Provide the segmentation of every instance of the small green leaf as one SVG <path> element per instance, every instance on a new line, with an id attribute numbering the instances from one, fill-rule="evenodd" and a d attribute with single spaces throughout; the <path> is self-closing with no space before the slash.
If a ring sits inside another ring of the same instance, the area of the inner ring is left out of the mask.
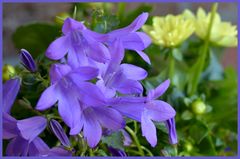
<path id="1" fill-rule="evenodd" d="M 102 139 L 102 143 L 108 144 L 107 145 L 117 149 L 125 151 L 124 150 L 124 145 L 123 147 L 124 142 L 124 138 L 123 134 L 119 131 L 117 132 L 115 132 L 108 136 L 104 136 Z"/>

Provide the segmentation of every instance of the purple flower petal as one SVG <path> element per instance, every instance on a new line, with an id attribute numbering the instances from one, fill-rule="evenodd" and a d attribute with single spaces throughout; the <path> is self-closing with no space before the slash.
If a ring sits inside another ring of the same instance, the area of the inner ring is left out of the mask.
<path id="1" fill-rule="evenodd" d="M 151 39 L 150 38 L 147 34 L 140 32 L 133 32 L 135 33 L 131 33 L 127 35 L 127 36 L 122 39 L 123 44 L 124 48 L 132 50 L 143 50 L 148 47 L 151 43 Z"/>
<path id="2" fill-rule="evenodd" d="M 60 124 L 59 123 L 59 122 L 53 119 L 50 120 L 50 125 L 51 129 L 55 135 L 59 140 L 62 144 L 62 145 L 67 147 L 71 145 L 69 140 L 64 130 Z"/>
<path id="3" fill-rule="evenodd" d="M 117 84 L 116 80 L 113 86 L 117 89 L 116 90 L 123 94 L 141 94 L 143 92 L 143 88 L 140 82 L 139 82 L 135 80 L 125 79 L 127 80 L 119 81 Z"/>
<path id="4" fill-rule="evenodd" d="M 16 79 L 11 79 L 5 82 L 3 86 L 3 112 L 10 113 L 11 108 L 15 100 L 20 88 L 20 79 L 18 78 L 14 78 Z"/>
<path id="5" fill-rule="evenodd" d="M 169 140 L 171 144 L 177 144 L 178 142 L 177 133 L 175 125 L 175 119 L 173 118 L 170 119 L 165 122 L 165 123 L 168 130 L 169 136 Z"/>
<path id="6" fill-rule="evenodd" d="M 7 113 L 3 112 L 3 139 L 10 139 L 14 137 L 18 136 L 19 131 L 17 127 L 17 120 L 11 116 Z"/>
<path id="7" fill-rule="evenodd" d="M 150 102 L 146 105 L 148 115 L 150 116 L 152 120 L 159 121 L 159 122 L 169 120 L 167 119 L 173 118 L 176 114 L 175 110 L 167 103 L 159 100 L 154 100 Z"/>
<path id="8" fill-rule="evenodd" d="M 79 22 L 71 18 L 66 18 L 63 25 L 62 30 L 62 32 L 66 35 L 71 32 L 72 32 L 76 30 L 83 30 L 87 28 L 84 26 L 82 22 Z"/>
<path id="9" fill-rule="evenodd" d="M 88 108 L 84 112 L 84 126 L 83 130 L 84 136 L 87 141 L 88 145 L 92 148 L 96 146 L 99 142 L 101 138 L 102 134 L 102 129 L 99 122 L 98 121 L 95 115 L 92 111 L 92 110 Z"/>
<path id="10" fill-rule="evenodd" d="M 83 124 L 83 116 L 82 113 L 79 117 L 78 121 L 80 122 L 78 122 L 73 126 L 75 127 L 72 127 L 70 131 L 70 135 L 76 135 L 82 130 L 84 122 Z"/>
<path id="11" fill-rule="evenodd" d="M 142 135 L 146 137 L 147 141 L 151 144 L 152 147 L 155 147 L 157 143 L 156 127 L 155 127 L 154 123 L 153 123 L 148 115 L 149 114 L 144 111 L 142 116 L 141 119 L 141 123 Z"/>
<path id="12" fill-rule="evenodd" d="M 58 93 L 56 87 L 58 87 L 54 84 L 55 85 L 52 85 L 45 90 L 44 91 L 41 95 L 40 99 L 39 99 L 35 109 L 40 110 L 44 110 L 49 108 L 54 105 L 57 101 L 57 95 Z"/>
<path id="13" fill-rule="evenodd" d="M 47 124 L 47 120 L 43 117 L 39 116 L 35 117 L 33 117 L 21 120 L 18 120 L 17 125 L 18 129 L 19 129 L 22 136 L 22 137 L 30 142 L 33 140 L 45 129 Z"/>
<path id="14" fill-rule="evenodd" d="M 98 80 L 96 83 L 96 84 L 98 87 L 102 92 L 105 96 L 107 98 L 111 98 L 115 96 L 116 92 L 116 90 L 112 88 L 107 88 L 105 85 L 104 81 L 102 80 Z"/>
<path id="15" fill-rule="evenodd" d="M 35 72 L 37 69 L 35 62 L 31 55 L 27 50 L 23 49 L 21 49 L 19 57 L 21 61 L 25 68 L 31 72 Z"/>
<path id="16" fill-rule="evenodd" d="M 7 146 L 6 151 L 6 155 L 9 156 L 27 156 L 28 151 L 29 147 L 29 145 L 28 141 L 19 136 L 11 140 L 9 144 Z"/>
<path id="17" fill-rule="evenodd" d="M 60 100 L 58 102 L 58 109 L 59 113 L 63 120 L 70 128 L 74 128 L 78 123 L 80 121 L 78 121 L 80 117 L 80 108 L 78 99 L 75 93 L 77 93 L 76 92 L 73 87 L 66 88 L 62 87 L 61 88 L 61 93 L 59 97 Z M 75 91 L 70 91 L 67 89 L 71 89 Z"/>
<path id="18" fill-rule="evenodd" d="M 69 76 L 73 79 L 76 79 L 84 81 L 86 80 L 90 80 L 96 77 L 97 77 L 98 73 L 99 75 L 99 70 L 96 68 L 85 66 L 81 66 L 83 67 L 80 67 L 71 72 Z"/>
<path id="19" fill-rule="evenodd" d="M 150 59 L 149 58 L 144 52 L 139 50 L 135 50 L 142 59 L 150 65 L 151 65 Z"/>
<path id="20" fill-rule="evenodd" d="M 129 134 L 123 129 L 121 131 L 124 137 L 124 146 L 130 146 L 132 142 L 132 140 Z"/>
<path id="21" fill-rule="evenodd" d="M 104 95 L 100 89 L 95 85 L 91 83 L 87 82 L 80 82 L 75 80 L 74 82 L 77 84 L 79 92 L 81 102 L 85 103 L 85 104 L 93 106 L 101 106 L 106 105 L 106 100 Z M 89 91 L 90 90 L 92 91 Z"/>
<path id="22" fill-rule="evenodd" d="M 37 137 L 30 143 L 29 148 L 29 156 L 47 156 L 49 151 L 50 150 L 48 146 L 41 138 Z"/>
<path id="23" fill-rule="evenodd" d="M 170 84 L 170 80 L 167 80 L 165 81 L 158 86 L 158 87 L 153 90 L 150 90 L 148 94 L 148 100 L 156 99 L 160 97 L 168 88 Z"/>
<path id="24" fill-rule="evenodd" d="M 121 66 L 119 67 L 121 67 L 124 74 L 128 79 L 137 80 L 141 80 L 146 78 L 147 76 L 147 72 L 143 69 L 140 67 L 130 64 L 121 64 Z"/>
<path id="25" fill-rule="evenodd" d="M 124 115 L 137 121 L 141 121 L 141 116 L 145 106 L 144 101 L 145 103 L 145 98 L 137 97 L 120 97 L 112 99 L 109 101 L 109 105 L 120 112 Z"/>
<path id="26" fill-rule="evenodd" d="M 125 122 L 121 114 L 117 111 L 111 108 L 107 107 L 97 107 L 93 108 L 93 109 L 96 115 L 96 117 L 99 121 L 103 127 L 108 128 L 113 130 L 117 130 L 123 128 L 125 126 Z"/>
<path id="27" fill-rule="evenodd" d="M 63 36 L 56 39 L 56 40 L 51 43 L 47 49 L 46 53 L 45 54 L 47 57 L 53 60 L 58 60 L 64 57 L 68 51 L 70 46 L 69 39 L 69 37 L 67 36 Z"/>
<path id="28" fill-rule="evenodd" d="M 85 46 L 81 46 L 83 47 L 82 50 L 86 52 L 84 53 L 94 60 L 98 62 L 107 62 L 105 61 L 110 60 L 110 55 L 109 51 L 107 47 L 101 43 L 97 41 L 91 37 L 86 33 L 83 31 L 82 33 L 87 42 Z"/>
<path id="29" fill-rule="evenodd" d="M 61 79 L 70 72 L 71 72 L 71 67 L 65 64 L 53 64 L 50 69 L 50 75 L 51 83 L 53 84 L 60 80 Z"/>
<path id="30" fill-rule="evenodd" d="M 111 35 L 109 36 L 114 36 L 116 37 L 126 34 L 137 31 L 139 29 L 143 26 L 146 21 L 148 17 L 148 13 L 143 13 L 137 17 L 131 24 L 124 28 L 118 29 L 113 31 L 109 33 Z"/>

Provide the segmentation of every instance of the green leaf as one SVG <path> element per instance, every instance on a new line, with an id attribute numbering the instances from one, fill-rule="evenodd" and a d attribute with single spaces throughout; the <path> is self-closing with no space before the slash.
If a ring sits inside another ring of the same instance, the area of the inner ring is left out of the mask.
<path id="1" fill-rule="evenodd" d="M 125 151 L 124 150 L 124 144 L 123 146 L 124 142 L 124 138 L 123 134 L 119 131 L 117 132 L 115 132 L 107 136 L 104 136 L 102 139 L 102 143 L 108 144 L 107 145 L 117 149 Z"/>
<path id="2" fill-rule="evenodd" d="M 190 132 L 190 136 L 198 143 L 200 143 L 208 134 L 208 128 L 202 121 L 196 120 L 194 124 L 194 125 L 191 126 Z"/>
<path id="3" fill-rule="evenodd" d="M 181 53 L 180 49 L 175 48 L 172 50 L 172 54 L 175 59 L 179 61 L 182 61 L 183 60 L 182 51 Z"/>
<path id="4" fill-rule="evenodd" d="M 21 49 L 23 48 L 29 51 L 34 58 L 35 58 L 40 54 L 46 51 L 47 48 L 52 41 L 56 39 L 56 37 L 60 36 L 61 35 L 60 28 L 59 30 L 58 26 L 44 23 L 31 23 L 33 24 L 29 24 L 22 26 L 21 26 L 18 28 L 17 29 L 13 35 L 13 40 L 14 44 L 17 49 Z"/>

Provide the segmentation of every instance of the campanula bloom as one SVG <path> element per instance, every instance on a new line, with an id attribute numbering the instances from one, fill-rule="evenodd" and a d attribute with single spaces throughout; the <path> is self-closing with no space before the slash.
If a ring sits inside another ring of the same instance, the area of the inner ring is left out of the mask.
<path id="1" fill-rule="evenodd" d="M 125 122 L 121 114 L 116 110 L 110 107 L 109 106 L 105 97 L 101 90 L 95 85 L 91 83 L 87 82 L 82 82 L 74 81 L 76 82 L 79 89 L 79 93 L 81 97 L 80 102 L 81 111 L 81 115 L 77 118 L 80 122 L 80 123 L 77 128 L 75 128 L 74 132 L 78 133 L 83 129 L 84 138 L 85 138 L 87 142 L 90 147 L 95 147 L 99 142 L 101 138 L 102 134 L 102 127 L 105 128 L 116 131 L 124 127 L 125 126 Z"/>
<path id="2" fill-rule="evenodd" d="M 106 62 L 110 57 L 109 52 L 106 46 L 100 42 L 99 42 L 91 35 L 95 35 L 98 34 L 86 28 L 82 22 L 79 22 L 71 18 L 67 18 L 64 22 L 62 29 L 63 35 L 51 43 L 46 52 L 46 56 L 51 59 L 54 60 L 58 60 L 62 58 L 67 54 L 68 54 L 67 59 L 68 57 L 68 64 L 75 68 L 79 66 L 84 66 L 88 65 L 89 61 L 94 60 L 98 62 Z"/>
<path id="3" fill-rule="evenodd" d="M 29 146 L 31 143 L 34 144 L 34 140 L 38 138 L 37 136 L 45 129 L 47 122 L 47 120 L 43 117 L 37 116 L 39 117 L 33 117 L 21 120 L 17 120 L 10 115 L 10 111 L 12 106 L 19 91 L 20 87 L 20 79 L 16 78 L 8 81 L 3 85 L 3 133 L 3 139 L 11 139 L 10 143 L 7 145 L 6 154 L 6 155 L 11 156 L 27 156 L 33 148 Z"/>
<path id="4" fill-rule="evenodd" d="M 142 135 L 146 137 L 147 141 L 151 144 L 152 147 L 156 146 L 157 143 L 156 128 L 153 122 L 153 121 L 162 122 L 166 121 L 174 117 L 176 113 L 174 109 L 167 103 L 163 101 L 156 99 L 159 97 L 166 91 L 171 81 L 167 80 L 166 81 L 159 85 L 156 89 L 152 90 L 149 91 L 147 97 L 129 97 L 131 96 L 125 97 L 120 97 L 109 100 L 114 109 L 118 110 L 126 116 L 133 119 L 141 122 Z"/>
<path id="5" fill-rule="evenodd" d="M 237 27 L 236 25 L 232 25 L 230 22 L 226 22 L 221 20 L 221 17 L 217 12 L 214 17 L 210 35 L 210 40 L 211 42 L 220 46 L 229 47 L 234 47 L 238 45 L 237 34 L 238 34 Z M 198 37 L 202 39 L 205 39 L 207 35 L 208 29 L 210 23 L 211 15 L 213 13 L 206 13 L 203 8 L 199 8 L 197 11 L 196 16 L 190 11 L 189 10 L 185 10 L 184 15 L 190 19 L 193 19 L 195 23 L 195 32 Z"/>
<path id="6" fill-rule="evenodd" d="M 34 60 L 30 53 L 26 50 L 25 49 L 21 49 L 19 57 L 21 61 L 21 62 L 25 68 L 31 72 L 36 72 L 37 68 Z"/>
<path id="7" fill-rule="evenodd" d="M 59 113 L 63 120 L 71 129 L 70 134 L 74 134 L 74 127 L 75 127 L 79 124 L 80 108 L 79 101 L 80 97 L 78 91 L 79 93 L 79 91 L 73 81 L 73 79 L 77 80 L 81 82 L 87 80 L 89 80 L 97 76 L 98 72 L 98 70 L 94 68 L 90 67 L 84 66 L 72 71 L 71 67 L 65 64 L 53 64 L 50 70 L 50 74 L 51 84 L 42 94 L 36 106 L 37 111 L 38 110 L 43 110 L 47 109 L 51 107 L 58 101 L 58 109 Z"/>
<path id="8" fill-rule="evenodd" d="M 148 17 L 148 13 L 143 13 L 137 17 L 131 24 L 126 27 L 112 31 L 107 34 L 107 43 L 109 46 L 109 47 L 113 44 L 115 40 L 120 40 L 121 44 L 122 45 L 124 49 L 136 51 L 141 57 L 143 60 L 150 64 L 150 60 L 148 56 L 142 51 L 149 46 L 151 42 L 151 40 L 148 36 L 148 35 L 143 32 L 139 32 L 136 30 L 139 30 L 146 21 Z"/>
<path id="9" fill-rule="evenodd" d="M 152 22 L 152 26 L 149 25 L 145 25 L 142 27 L 145 32 L 152 38 L 153 43 L 167 47 L 174 47 L 180 44 L 184 41 L 189 37 L 191 36 L 195 29 L 194 22 L 193 20 L 186 18 L 182 15 L 168 15 L 165 17 L 161 17 L 157 16 L 153 17 Z"/>
<path id="10" fill-rule="evenodd" d="M 139 81 L 147 77 L 147 72 L 143 69 L 134 65 L 130 64 L 120 64 L 123 58 L 122 56 L 123 48 L 119 42 L 120 41 L 115 41 L 113 45 L 114 46 L 111 50 L 111 55 L 112 57 L 108 64 L 99 64 L 98 66 L 100 70 L 100 74 L 99 79 L 96 83 L 103 92 L 107 97 L 112 97 L 116 94 L 116 90 L 117 91 L 122 94 L 141 94 L 143 90 L 143 88 L 140 82 Z"/>

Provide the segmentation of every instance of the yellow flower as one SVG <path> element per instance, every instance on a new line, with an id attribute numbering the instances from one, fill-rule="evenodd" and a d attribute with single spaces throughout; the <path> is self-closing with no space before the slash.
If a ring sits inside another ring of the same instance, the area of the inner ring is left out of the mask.
<path id="1" fill-rule="evenodd" d="M 3 77 L 2 75 L 3 81 L 7 81 L 8 80 L 12 78 L 10 77 L 12 77 L 16 74 L 15 69 L 13 66 L 7 64 L 6 63 L 2 69 L 4 70 L 2 70 L 3 72 L 2 71 L 3 75 L 2 73 Z"/>
<path id="2" fill-rule="evenodd" d="M 237 27 L 229 22 L 225 22 L 221 21 L 221 18 L 219 14 L 217 12 L 214 17 L 210 35 L 210 42 L 214 43 L 221 46 L 228 47 L 232 47 L 237 46 L 238 42 L 237 37 Z M 195 32 L 198 37 L 202 39 L 205 39 L 208 31 L 208 27 L 210 22 L 211 17 L 211 13 L 206 14 L 206 12 L 201 8 L 199 8 L 197 12 L 196 17 L 188 10 L 186 10 L 183 14 L 190 19 L 195 19 Z"/>
<path id="3" fill-rule="evenodd" d="M 192 19 L 184 17 L 183 15 L 168 15 L 165 17 L 159 17 L 157 16 L 153 17 L 153 22 L 152 26 L 148 25 L 145 25 L 141 28 L 148 34 L 149 34 L 152 39 L 153 43 L 157 44 L 158 45 L 162 45 L 166 47 L 174 47 L 180 44 L 189 37 L 191 36 L 191 35 L 194 31 L 194 23 Z"/>

